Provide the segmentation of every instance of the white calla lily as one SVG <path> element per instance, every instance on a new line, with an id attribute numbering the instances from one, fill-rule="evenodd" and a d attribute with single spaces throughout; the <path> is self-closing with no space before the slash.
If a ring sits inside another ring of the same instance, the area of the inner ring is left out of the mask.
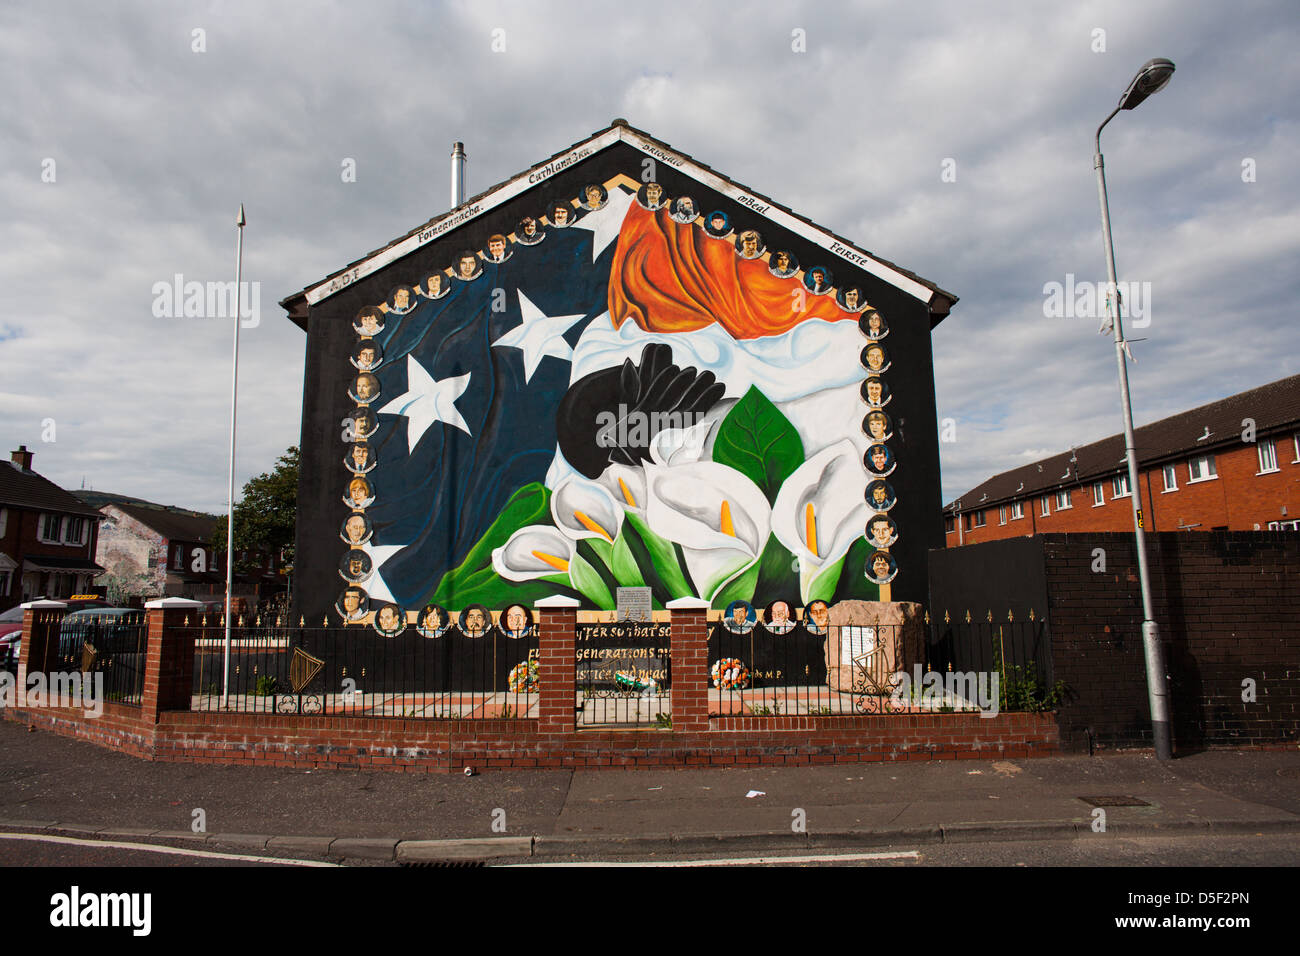
<path id="1" fill-rule="evenodd" d="M 787 478 L 778 491 L 773 507 L 772 533 L 799 561 L 801 597 L 807 603 L 815 579 L 822 571 L 841 559 L 856 540 L 863 536 L 869 511 L 864 498 L 865 477 L 858 451 L 852 441 L 846 439 L 827 447 L 810 458 Z"/>
<path id="2" fill-rule="evenodd" d="M 505 544 L 492 552 L 493 569 L 504 579 L 519 582 L 568 573 L 576 545 L 574 541 L 553 527 L 542 525 L 525 526 L 512 534 Z"/>
<path id="3" fill-rule="evenodd" d="M 649 447 L 649 451 L 653 461 L 657 464 L 666 466 L 686 464 L 699 461 L 703 455 L 709 433 L 716 421 L 705 419 L 689 427 L 664 429 L 654 436 Z"/>
<path id="4" fill-rule="evenodd" d="M 557 528 L 568 537 L 576 541 L 588 538 L 597 538 L 611 544 L 620 532 L 624 511 L 618 504 L 609 490 L 596 482 L 575 478 L 563 483 L 552 495 L 550 505 L 552 516 Z"/>
<path id="5" fill-rule="evenodd" d="M 770 534 L 772 510 L 761 490 L 741 472 L 716 462 L 702 461 L 671 467 L 646 464 L 646 522 L 657 534 L 682 546 L 687 568 L 701 596 L 711 601 L 722 587 L 757 561 Z"/>
<path id="6" fill-rule="evenodd" d="M 616 502 L 624 509 L 644 516 L 646 503 L 646 478 L 643 468 L 617 464 L 612 464 L 607 467 L 598 480 L 601 485 L 610 492 Z"/>

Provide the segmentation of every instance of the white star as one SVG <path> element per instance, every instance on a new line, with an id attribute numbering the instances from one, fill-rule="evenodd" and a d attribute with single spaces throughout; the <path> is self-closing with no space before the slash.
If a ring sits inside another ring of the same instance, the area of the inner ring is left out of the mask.
<path id="1" fill-rule="evenodd" d="M 508 346 L 518 348 L 523 352 L 526 383 L 530 380 L 544 357 L 551 356 L 569 362 L 572 357 L 572 349 L 562 336 L 584 315 L 547 316 L 524 295 L 521 290 L 517 290 L 522 318 L 521 324 L 508 332 L 493 343 L 494 346 Z"/>
<path id="2" fill-rule="evenodd" d="M 408 354 L 408 391 L 392 400 L 379 410 L 379 414 L 392 414 L 408 418 L 408 453 L 412 452 L 427 429 L 435 422 L 440 421 L 461 429 L 467 434 L 472 434 L 454 403 L 467 388 L 472 373 L 437 381 L 412 357 Z"/>
<path id="3" fill-rule="evenodd" d="M 373 568 L 373 575 L 364 586 L 371 601 L 396 603 L 394 598 L 389 588 L 382 578 L 380 571 L 384 563 L 395 554 L 404 549 L 406 545 L 389 545 L 377 546 L 369 543 L 361 548 L 371 557 Z"/>
<path id="4" fill-rule="evenodd" d="M 570 228 L 591 230 L 594 234 L 592 259 L 593 264 L 611 241 L 617 238 L 628 209 L 635 197 L 631 194 L 617 188 L 610 191 L 605 206 L 593 212 L 589 212 Z"/>

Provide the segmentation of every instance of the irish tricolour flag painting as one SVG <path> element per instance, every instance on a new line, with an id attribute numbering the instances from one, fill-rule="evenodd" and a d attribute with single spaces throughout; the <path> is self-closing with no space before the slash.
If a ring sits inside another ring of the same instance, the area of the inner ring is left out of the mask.
<path id="1" fill-rule="evenodd" d="M 378 319 L 358 328 L 361 345 L 372 342 L 375 384 L 364 406 L 375 412 L 365 550 L 374 567 L 366 585 L 370 599 L 407 606 L 498 607 L 554 595 L 577 597 L 585 607 L 613 609 L 619 586 L 649 587 L 657 607 L 679 597 L 700 597 L 719 609 L 735 601 L 876 599 L 867 561 L 881 545 L 868 542 L 868 521 L 893 501 L 870 503 L 869 451 L 886 436 L 865 433 L 864 300 L 861 291 L 836 288 L 830 270 L 796 262 L 776 236 L 732 229 L 725 215 L 621 177 L 537 210 L 510 235 L 500 235 L 375 309 Z"/>

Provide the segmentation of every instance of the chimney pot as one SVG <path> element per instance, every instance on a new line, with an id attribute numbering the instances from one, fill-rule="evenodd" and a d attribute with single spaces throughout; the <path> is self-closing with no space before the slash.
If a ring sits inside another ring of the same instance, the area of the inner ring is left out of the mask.
<path id="1" fill-rule="evenodd" d="M 24 443 L 18 449 L 11 452 L 11 461 L 19 466 L 23 470 L 30 471 L 32 465 L 33 453 L 27 449 Z"/>

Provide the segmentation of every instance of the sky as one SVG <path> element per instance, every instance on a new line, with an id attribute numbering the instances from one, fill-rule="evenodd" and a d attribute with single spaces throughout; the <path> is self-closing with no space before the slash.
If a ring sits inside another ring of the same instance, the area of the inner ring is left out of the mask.
<path id="1" fill-rule="evenodd" d="M 0 269 L 0 440 L 35 452 L 34 469 L 67 489 L 92 488 L 216 513 L 225 509 L 229 465 L 231 320 L 169 314 L 157 284 L 234 279 L 237 207 L 246 206 L 242 276 L 258 293 L 240 336 L 237 488 L 299 440 L 305 336 L 276 303 L 448 209 L 450 144 L 465 141 L 469 197 L 607 126 L 616 117 L 961 297 L 933 337 L 944 502 L 999 472 L 1122 430 L 1114 342 L 1098 333 L 1101 313 L 1055 315 L 1050 284 L 1105 283 L 1105 269 L 1092 137 L 1144 61 L 1166 56 L 1178 66 L 1169 87 L 1109 123 L 1102 137 L 1119 280 L 1129 286 L 1132 404 L 1138 425 L 1300 372 L 1293 304 L 1300 286 L 1300 60 L 1300 11 L 1292 0 L 1272 2 L 874 3 L 498 3 L 18 2 L 0 8 L 0 203 L 7 233 Z"/>

